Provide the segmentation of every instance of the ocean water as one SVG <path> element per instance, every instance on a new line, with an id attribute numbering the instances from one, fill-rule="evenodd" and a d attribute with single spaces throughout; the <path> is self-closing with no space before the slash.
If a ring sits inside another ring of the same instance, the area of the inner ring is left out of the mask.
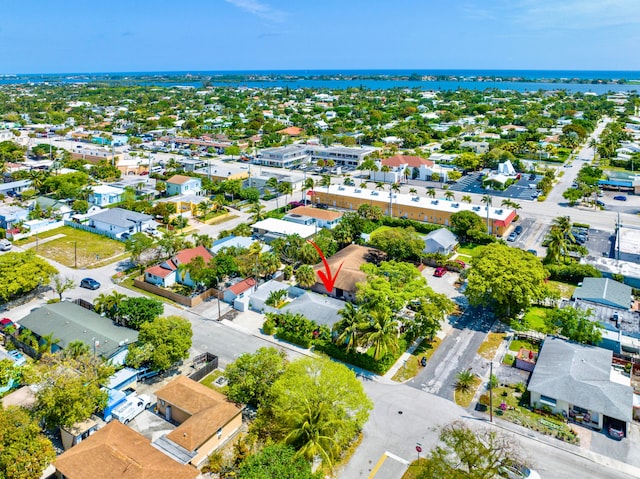
<path id="1" fill-rule="evenodd" d="M 215 86 L 267 88 L 279 87 L 329 89 L 366 88 L 371 90 L 401 88 L 415 88 L 427 90 L 486 89 L 496 89 L 522 91 L 553 90 L 565 90 L 571 92 L 590 92 L 601 94 L 609 92 L 628 91 L 640 92 L 640 71 L 547 70 L 419 70 L 284 70 L 262 71 L 196 71 L 150 72 L 84 73 L 69 73 L 33 75 L 0 76 L 0 84 L 15 84 L 111 82 L 129 84 L 165 86 L 202 86 L 202 77 L 206 78 Z M 439 77 L 436 81 L 420 81 L 395 78 L 412 75 Z M 634 82 L 625 84 L 603 83 L 621 79 Z"/>

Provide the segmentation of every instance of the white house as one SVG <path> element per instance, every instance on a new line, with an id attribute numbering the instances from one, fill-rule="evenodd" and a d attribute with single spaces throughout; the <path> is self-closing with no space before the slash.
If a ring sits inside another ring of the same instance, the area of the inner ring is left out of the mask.
<path id="1" fill-rule="evenodd" d="M 122 200 L 123 189 L 107 185 L 99 185 L 93 187 L 92 192 L 89 196 L 89 202 L 97 206 L 103 207 L 114 204 L 120 203 Z"/>
<path id="2" fill-rule="evenodd" d="M 127 233 L 131 234 L 143 231 L 148 228 L 154 227 L 156 224 L 152 216 L 145 214 L 135 212 L 120 208 L 107 209 L 89 217 L 89 226 L 95 229 L 97 233 L 105 233 L 110 236 L 121 237 L 123 233 Z"/>
<path id="3" fill-rule="evenodd" d="M 206 265 L 213 257 L 209 251 L 203 246 L 182 250 L 171 258 L 157 265 L 151 266 L 145 270 L 145 281 L 149 283 L 165 287 L 170 287 L 177 283 L 192 287 L 194 283 L 188 271 L 181 273 L 178 271 L 181 265 L 187 265 L 197 257 L 202 257 Z"/>
<path id="4" fill-rule="evenodd" d="M 200 178 L 181 175 L 175 175 L 166 181 L 166 191 L 168 196 L 190 194 L 199 194 L 202 188 L 202 182 Z"/>

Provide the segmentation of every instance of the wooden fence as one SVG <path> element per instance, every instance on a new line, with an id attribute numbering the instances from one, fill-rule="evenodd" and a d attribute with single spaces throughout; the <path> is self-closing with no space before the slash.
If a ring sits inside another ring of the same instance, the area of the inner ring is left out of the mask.
<path id="1" fill-rule="evenodd" d="M 193 307 L 212 297 L 222 298 L 222 293 L 213 288 L 207 290 L 197 295 L 191 296 L 185 296 L 180 294 L 144 281 L 144 275 L 143 275 L 133 280 L 134 286 L 148 292 L 168 299 L 182 305 L 189 307 Z"/>
<path id="2" fill-rule="evenodd" d="M 203 365 L 188 377 L 198 382 L 213 371 L 218 368 L 218 357 L 210 353 L 207 352 L 198 356 L 194 357 L 193 362 L 195 367 Z"/>

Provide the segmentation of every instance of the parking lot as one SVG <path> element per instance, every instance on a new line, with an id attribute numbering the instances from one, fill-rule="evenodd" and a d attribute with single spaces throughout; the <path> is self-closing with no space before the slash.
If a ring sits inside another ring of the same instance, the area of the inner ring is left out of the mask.
<path id="1" fill-rule="evenodd" d="M 531 200 L 536 198 L 538 194 L 538 189 L 529 185 L 536 185 L 542 179 L 542 175 L 536 175 L 522 174 L 521 179 L 504 190 L 485 189 L 480 180 L 483 174 L 482 172 L 474 172 L 463 177 L 449 188 L 453 191 L 457 191 L 482 195 L 489 194 L 493 196 L 513 199 L 516 200 Z"/>

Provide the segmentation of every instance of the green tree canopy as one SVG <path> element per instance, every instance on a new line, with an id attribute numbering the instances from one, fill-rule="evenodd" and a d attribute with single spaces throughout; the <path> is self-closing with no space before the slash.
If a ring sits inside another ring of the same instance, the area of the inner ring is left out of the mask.
<path id="1" fill-rule="evenodd" d="M 130 346 L 126 361 L 135 368 L 145 364 L 155 370 L 164 370 L 168 369 L 177 362 L 188 357 L 192 342 L 192 332 L 191 323 L 186 319 L 176 316 L 158 317 L 141 325 L 137 344 Z"/>
<path id="2" fill-rule="evenodd" d="M 288 479 L 321 479 L 322 475 L 321 473 L 312 474 L 310 463 L 303 458 L 296 454 L 296 450 L 289 446 L 278 444 L 274 444 L 266 447 L 257 453 L 250 456 L 240 464 L 238 475 L 238 479 L 263 479 L 267 478 Z"/>
<path id="3" fill-rule="evenodd" d="M 116 311 L 115 315 L 117 322 L 134 329 L 140 329 L 145 322 L 151 322 L 163 313 L 164 309 L 163 303 L 158 300 L 144 297 L 128 297 L 120 302 L 116 307 Z"/>
<path id="4" fill-rule="evenodd" d="M 485 232 L 486 228 L 484 220 L 478 215 L 472 211 L 464 210 L 452 214 L 450 218 L 452 231 L 457 235 L 461 242 L 466 242 L 470 236 L 474 236 L 470 232 Z"/>
<path id="5" fill-rule="evenodd" d="M 390 260 L 402 261 L 409 260 L 419 260 L 423 254 L 425 243 L 421 236 L 411 227 L 405 228 L 389 228 L 372 234 L 370 240 L 372 246 L 385 252 Z"/>
<path id="6" fill-rule="evenodd" d="M 155 242 L 153 239 L 141 232 L 139 232 L 130 236 L 125 243 L 125 250 L 131 253 L 131 257 L 133 261 L 138 262 L 142 254 L 153 246 Z"/>
<path id="7" fill-rule="evenodd" d="M 565 337 L 570 340 L 585 344 L 592 344 L 597 345 L 602 339 L 602 328 L 599 323 L 591 319 L 593 315 L 592 310 L 584 310 L 571 307 L 566 307 L 561 309 L 556 308 L 546 313 L 545 322 L 552 332 Z"/>
<path id="8" fill-rule="evenodd" d="M 39 286 L 49 284 L 51 277 L 58 272 L 56 269 L 43 259 L 35 255 L 34 251 L 30 250 L 25 252 L 10 252 L 0 256 L 0 300 L 5 302 L 25 294 L 33 290 Z"/>
<path id="9" fill-rule="evenodd" d="M 299 455 L 310 461 L 320 457 L 327 466 L 332 466 L 339 455 L 357 435 L 368 418 L 372 404 L 353 372 L 343 365 L 324 358 L 303 358 L 290 363 L 283 374 L 271 387 L 270 398 L 259 410 L 257 424 L 263 434 L 270 436 L 278 442 L 284 442 L 294 447 Z"/>
<path id="10" fill-rule="evenodd" d="M 520 445 L 513 438 L 499 432 L 487 429 L 473 429 L 461 422 L 455 422 L 441 429 L 440 438 L 440 444 L 430 452 L 424 469 L 417 474 L 418 479 L 452 478 L 457 479 L 469 478 L 478 479 L 491 479 L 502 477 L 500 473 L 500 467 L 505 466 L 522 465 L 523 461 Z"/>
<path id="11" fill-rule="evenodd" d="M 15 406 L 4 408 L 0 407 L 0 477 L 8 479 L 37 479 L 41 477 L 45 469 L 55 458 L 55 452 L 50 440 L 43 435 L 37 420 L 33 419 L 26 410 Z"/>
<path id="12" fill-rule="evenodd" d="M 107 393 L 101 387 L 114 372 L 114 368 L 101 360 L 86 353 L 75 358 L 59 354 L 45 354 L 32 370 L 24 374 L 28 382 L 37 382 L 43 386 L 36 391 L 36 402 L 35 411 L 44 421 L 48 429 L 60 426 L 69 427 L 90 417 L 91 414 L 105 407 L 107 403 Z"/>
<path id="13" fill-rule="evenodd" d="M 409 301 L 416 300 L 426 295 L 430 290 L 425 279 L 414 265 L 407 263 L 392 261 L 384 261 L 378 266 L 371 264 L 366 264 L 361 268 L 367 275 L 367 282 L 357 284 L 356 300 L 364 307 L 375 306 L 389 307 L 393 312 L 397 312 L 405 306 Z"/>
<path id="14" fill-rule="evenodd" d="M 477 306 L 494 307 L 499 315 L 509 318 L 528 308 L 532 303 L 540 302 L 549 297 L 551 293 L 545 283 L 547 274 L 540 260 L 527 252 L 498 243 L 493 243 L 482 248 L 479 255 L 472 260 L 472 267 L 469 272 L 467 286 L 465 293 L 471 305 Z"/>
<path id="15" fill-rule="evenodd" d="M 269 391 L 273 383 L 284 373 L 287 362 L 285 352 L 273 348 L 261 348 L 253 354 L 249 353 L 243 354 L 226 367 L 225 374 L 228 380 L 227 393 L 228 398 L 237 403 L 251 404 L 258 407 L 267 399 Z"/>

